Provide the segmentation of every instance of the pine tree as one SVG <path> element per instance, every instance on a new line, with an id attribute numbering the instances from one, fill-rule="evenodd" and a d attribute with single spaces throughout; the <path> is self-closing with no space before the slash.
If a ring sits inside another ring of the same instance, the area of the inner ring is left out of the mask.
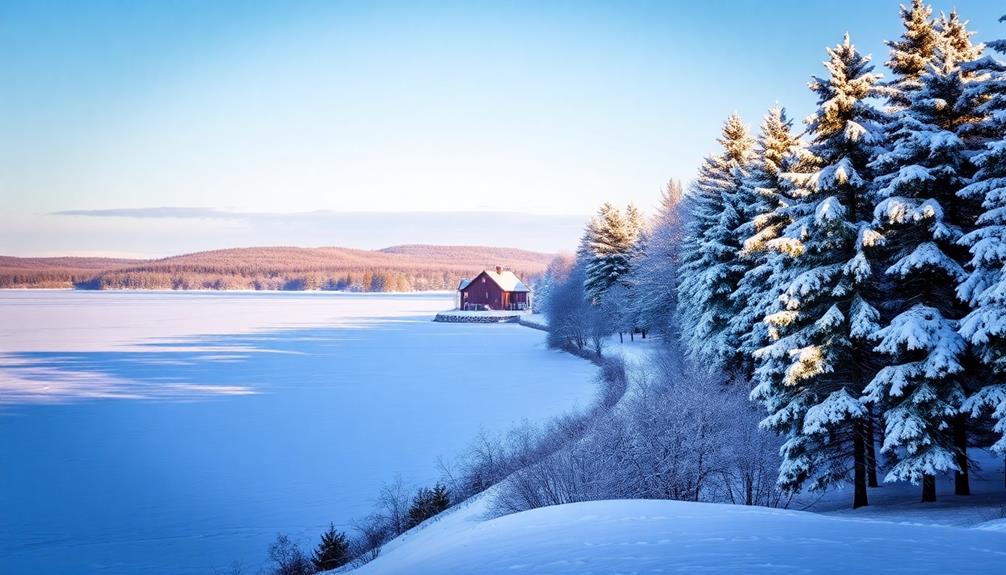
<path id="1" fill-rule="evenodd" d="M 630 203 L 624 213 L 609 203 L 605 203 L 587 227 L 578 255 L 585 263 L 584 294 L 588 301 L 598 308 L 594 316 L 599 321 L 594 324 L 595 347 L 600 344 L 600 337 L 617 330 L 621 339 L 625 331 L 634 331 L 632 298 L 634 294 L 632 287 L 632 269 L 639 261 L 640 240 L 643 224 L 642 214 Z"/>
<path id="2" fill-rule="evenodd" d="M 620 278 L 617 307 L 619 311 L 618 316 L 619 334 L 621 339 L 623 330 L 629 332 L 630 340 L 634 340 L 634 335 L 637 330 L 642 329 L 642 334 L 645 339 L 646 329 L 639 312 L 639 300 L 642 295 L 637 285 L 638 281 L 637 271 L 645 258 L 649 240 L 649 234 L 646 229 L 645 218 L 635 205 L 630 203 L 626 208 L 625 215 L 630 235 L 635 238 L 629 256 L 629 273 Z"/>
<path id="3" fill-rule="evenodd" d="M 313 553 L 311 561 L 317 571 L 326 571 L 334 569 L 346 564 L 351 560 L 349 553 L 349 542 L 347 536 L 343 533 L 335 529 L 331 523 L 329 529 L 322 534 L 320 543 Z"/>
<path id="4" fill-rule="evenodd" d="M 641 223 L 637 212 L 630 206 L 632 220 L 626 218 L 618 208 L 606 202 L 588 228 L 586 240 L 586 278 L 584 288 L 588 299 L 599 303 L 608 289 L 615 283 L 628 277 Z"/>
<path id="5" fill-rule="evenodd" d="M 953 9 L 949 15 L 941 13 L 934 26 L 940 35 L 937 46 L 942 53 L 939 64 L 945 67 L 951 62 L 958 66 L 974 62 L 980 58 L 984 50 L 984 44 L 973 44 L 971 39 L 974 33 L 967 28 L 967 22 L 960 20 L 957 11 Z M 965 76 L 970 76 L 969 72 L 965 72 Z"/>
<path id="6" fill-rule="evenodd" d="M 625 210 L 625 218 L 629 236 L 634 240 L 629 253 L 635 258 L 637 252 L 642 248 L 638 241 L 644 230 L 645 223 L 642 214 L 634 204 L 630 203 Z"/>
<path id="7" fill-rule="evenodd" d="M 447 509 L 450 505 L 449 495 L 445 486 L 441 484 L 437 484 L 431 489 L 423 488 L 417 493 L 409 510 L 406 524 L 407 528 L 411 528 L 434 516 Z"/>
<path id="8" fill-rule="evenodd" d="M 977 170 L 970 182 L 957 194 L 964 199 L 982 202 L 982 212 L 977 221 L 977 228 L 964 236 L 962 242 L 970 248 L 972 272 L 958 290 L 959 296 L 974 308 L 961 322 L 959 333 L 975 347 L 981 359 L 994 375 L 968 397 L 963 406 L 975 418 L 989 411 L 996 422 L 993 429 L 1000 437 L 991 447 L 995 452 L 1006 454 L 1006 338 L 1006 197 L 1006 64 L 991 56 L 963 65 L 976 79 L 965 91 L 962 105 L 973 107 L 980 119 L 971 126 L 970 136 L 979 140 L 980 146 L 970 160 Z M 990 47 L 1001 54 L 1006 54 L 1006 39 L 988 43 Z"/>
<path id="9" fill-rule="evenodd" d="M 940 38 L 940 33 L 936 30 L 931 8 L 921 0 L 913 0 L 911 8 L 900 6 L 900 14 L 905 31 L 899 40 L 885 42 L 891 48 L 890 57 L 887 63 L 895 78 L 888 84 L 891 88 L 889 98 L 894 108 L 903 108 L 909 105 L 909 93 L 918 90 L 920 86 L 919 78 L 924 73 L 932 58 Z"/>
<path id="10" fill-rule="evenodd" d="M 805 173 L 792 173 L 785 176 L 797 186 L 799 199 L 790 211 L 793 219 L 781 236 L 768 242 L 769 246 L 788 256 L 784 261 L 789 280 L 774 311 L 766 319 L 775 341 L 755 353 L 760 362 L 752 397 L 765 405 L 771 413 L 762 424 L 786 435 L 779 481 L 781 488 L 794 491 L 810 480 L 812 489 L 821 489 L 849 478 L 850 462 L 854 480 L 854 507 L 866 506 L 866 407 L 859 399 L 869 375 L 870 336 L 877 330 L 878 313 L 874 306 L 875 290 L 868 251 L 873 238 L 865 224 L 872 207 L 869 185 L 872 175 L 868 163 L 883 139 L 883 114 L 868 101 L 881 93 L 869 57 L 859 54 L 846 35 L 842 44 L 828 50 L 828 78 L 814 78 L 809 87 L 818 95 L 818 110 L 808 118 L 810 169 Z"/>
<path id="11" fill-rule="evenodd" d="M 707 158 L 700 168 L 699 175 L 689 191 L 688 206 L 690 222 L 685 243 L 685 259 L 683 263 L 678 305 L 682 322 L 682 337 L 691 354 L 713 361 L 719 367 L 729 370 L 741 368 L 743 358 L 729 328 L 729 320 L 736 313 L 735 304 L 730 297 L 747 268 L 747 264 L 739 259 L 740 243 L 734 232 L 742 223 L 743 209 L 740 205 L 742 184 L 752 158 L 754 143 L 740 117 L 734 114 L 726 121 L 719 141 L 723 149 L 722 153 Z"/>
<path id="12" fill-rule="evenodd" d="M 882 338 L 877 350 L 891 357 L 892 364 L 883 368 L 866 389 L 866 400 L 883 408 L 886 430 L 883 450 L 897 461 L 885 480 L 907 480 L 923 483 L 923 501 L 935 501 L 935 473 L 954 469 L 958 474 L 957 493 L 967 492 L 967 468 L 965 419 L 959 415 L 966 392 L 966 345 L 956 330 L 958 320 L 968 312 L 965 304 L 955 297 L 956 286 L 966 278 L 967 253 L 958 243 L 964 233 L 973 227 L 977 208 L 956 195 L 965 184 L 968 171 L 966 144 L 957 132 L 970 121 L 970 113 L 957 107 L 969 80 L 960 68 L 961 58 L 974 58 L 976 52 L 965 44 L 969 35 L 955 15 L 940 17 L 937 27 L 943 34 L 918 89 L 908 94 L 909 105 L 891 124 L 892 150 L 878 155 L 872 165 L 880 175 L 875 179 L 880 200 L 875 212 L 875 229 L 881 233 L 889 292 L 888 312 L 894 316 L 878 334 Z"/>
<path id="13" fill-rule="evenodd" d="M 748 172 L 742 192 L 746 209 L 743 222 L 735 231 L 742 247 L 740 256 L 746 260 L 747 269 L 731 297 L 738 311 L 728 322 L 743 355 L 750 358 L 757 349 L 769 344 L 768 328 L 763 320 L 780 296 L 783 282 L 780 260 L 783 256 L 768 249 L 768 242 L 780 236 L 789 221 L 788 211 L 794 200 L 792 186 L 781 174 L 795 170 L 800 161 L 802 144 L 792 130 L 792 120 L 788 118 L 784 109 L 777 106 L 770 109 L 763 120 L 754 155 L 756 159 Z"/>

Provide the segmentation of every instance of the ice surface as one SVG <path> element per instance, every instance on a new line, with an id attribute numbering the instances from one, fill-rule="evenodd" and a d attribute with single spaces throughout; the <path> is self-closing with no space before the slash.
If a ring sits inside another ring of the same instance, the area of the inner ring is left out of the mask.
<path id="1" fill-rule="evenodd" d="M 544 348 L 545 333 L 522 326 L 432 323 L 434 313 L 451 307 L 452 294 L 208 293 L 0 291 L 0 534 L 0 574 L 202 574 L 225 570 L 238 560 L 246 573 L 257 573 L 271 541 L 279 531 L 310 547 L 331 520 L 344 529 L 351 518 L 367 513 L 380 485 L 398 475 L 426 483 L 436 478 L 436 457 L 456 455 L 481 429 L 503 429 L 523 419 L 541 420 L 592 400 L 595 368 L 588 362 Z"/>

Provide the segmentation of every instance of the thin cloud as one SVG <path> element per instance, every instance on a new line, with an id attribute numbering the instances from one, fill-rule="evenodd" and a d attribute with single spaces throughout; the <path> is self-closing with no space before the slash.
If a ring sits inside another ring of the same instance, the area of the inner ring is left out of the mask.
<path id="1" fill-rule="evenodd" d="M 457 226 L 459 222 L 485 222 L 521 224 L 543 223 L 564 224 L 580 224 L 589 217 L 585 215 L 555 215 L 502 211 L 422 212 L 344 212 L 325 210 L 302 212 L 245 212 L 199 207 L 152 207 L 148 208 L 127 208 L 56 211 L 49 215 L 109 218 L 165 219 L 215 219 L 238 220 L 260 223 L 351 222 L 358 224 L 362 221 L 378 223 L 407 223 L 420 224 L 435 222 L 453 221 Z"/>
<path id="2" fill-rule="evenodd" d="M 556 220 L 579 221 L 588 216 L 581 214 L 536 214 L 512 211 L 409 212 L 344 212 L 329 210 L 319 210 L 304 212 L 244 212 L 211 208 L 181 207 L 123 208 L 88 210 L 64 210 L 50 213 L 50 215 L 58 215 L 102 217 L 152 218 L 201 219 L 312 219 L 339 218 L 408 219 L 422 220 L 427 219 L 439 219 L 445 217 L 471 217 L 483 219 L 500 218 L 528 221 L 537 220 Z"/>
<path id="3" fill-rule="evenodd" d="M 422 212 L 346 212 L 325 210 L 296 212 L 251 212 L 205 207 L 149 207 L 59 211 L 42 216 L 28 228 L 19 230 L 0 227 L 0 253 L 34 255 L 69 251 L 120 252 L 123 247 L 155 257 L 230 247 L 279 245 L 308 246 L 335 246 L 370 249 L 406 244 L 475 245 L 519 248 L 544 252 L 555 252 L 573 249 L 589 216 L 536 214 L 512 211 Z"/>
<path id="4" fill-rule="evenodd" d="M 54 212 L 50 215 L 72 216 L 103 217 L 136 218 L 164 218 L 187 219 L 241 219 L 241 215 L 236 212 L 223 211 L 212 208 L 188 207 L 152 207 L 150 208 L 127 208 L 83 210 L 69 210 Z"/>

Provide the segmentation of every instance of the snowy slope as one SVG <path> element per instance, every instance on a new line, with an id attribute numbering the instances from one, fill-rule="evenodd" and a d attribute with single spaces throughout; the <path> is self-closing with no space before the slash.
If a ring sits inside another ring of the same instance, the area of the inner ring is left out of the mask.
<path id="1" fill-rule="evenodd" d="M 540 509 L 493 519 L 489 510 L 495 491 L 491 490 L 389 542 L 376 560 L 354 572 L 364 575 L 525 573 L 558 575 L 624 573 L 949 573 L 1000 573 L 1006 557 L 1006 493 L 1002 488 L 1003 463 L 999 458 L 974 449 L 980 468 L 972 477 L 972 497 L 953 497 L 951 478 L 943 477 L 938 481 L 939 504 L 919 504 L 918 486 L 891 483 L 870 491 L 871 508 L 849 510 L 850 495 L 841 488 L 820 496 L 804 496 L 793 502 L 794 507 L 810 509 L 814 512 L 687 502 L 632 500 L 588 502 Z M 607 352 L 621 354 L 628 362 L 631 374 L 652 350 L 652 340 L 618 343 L 617 338 L 608 342 Z"/>
<path id="2" fill-rule="evenodd" d="M 559 575 L 623 573 L 927 573 L 999 573 L 1006 558 L 1006 533 L 1000 531 L 926 525 L 907 525 L 831 517 L 807 512 L 713 504 L 667 501 L 624 500 L 579 503 L 545 508 L 479 522 L 481 500 L 401 542 L 355 573 L 388 575 L 525 573 Z"/>

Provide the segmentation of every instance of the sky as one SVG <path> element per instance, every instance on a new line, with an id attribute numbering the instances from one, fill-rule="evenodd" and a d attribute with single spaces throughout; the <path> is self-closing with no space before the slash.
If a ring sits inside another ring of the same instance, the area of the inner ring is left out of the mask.
<path id="1" fill-rule="evenodd" d="M 0 255 L 161 255 L 239 245 L 334 245 L 375 248 L 397 243 L 486 243 L 551 251 L 574 247 L 579 222 L 605 201 L 653 209 L 668 178 L 691 179 L 703 156 L 713 151 L 722 120 L 736 110 L 755 128 L 766 109 L 778 102 L 801 120 L 816 103 L 806 84 L 812 74 L 823 74 L 824 46 L 837 44 L 845 32 L 880 65 L 887 59 L 883 40 L 900 35 L 897 1 L 874 0 L 469 2 L 203 1 L 198 0 L 53 2 L 0 0 Z M 1006 6 L 986 0 L 933 4 L 938 11 L 956 7 L 982 41 L 1005 36 L 1006 26 L 997 22 Z M 499 212 L 498 231 L 482 232 L 474 223 Z"/>

